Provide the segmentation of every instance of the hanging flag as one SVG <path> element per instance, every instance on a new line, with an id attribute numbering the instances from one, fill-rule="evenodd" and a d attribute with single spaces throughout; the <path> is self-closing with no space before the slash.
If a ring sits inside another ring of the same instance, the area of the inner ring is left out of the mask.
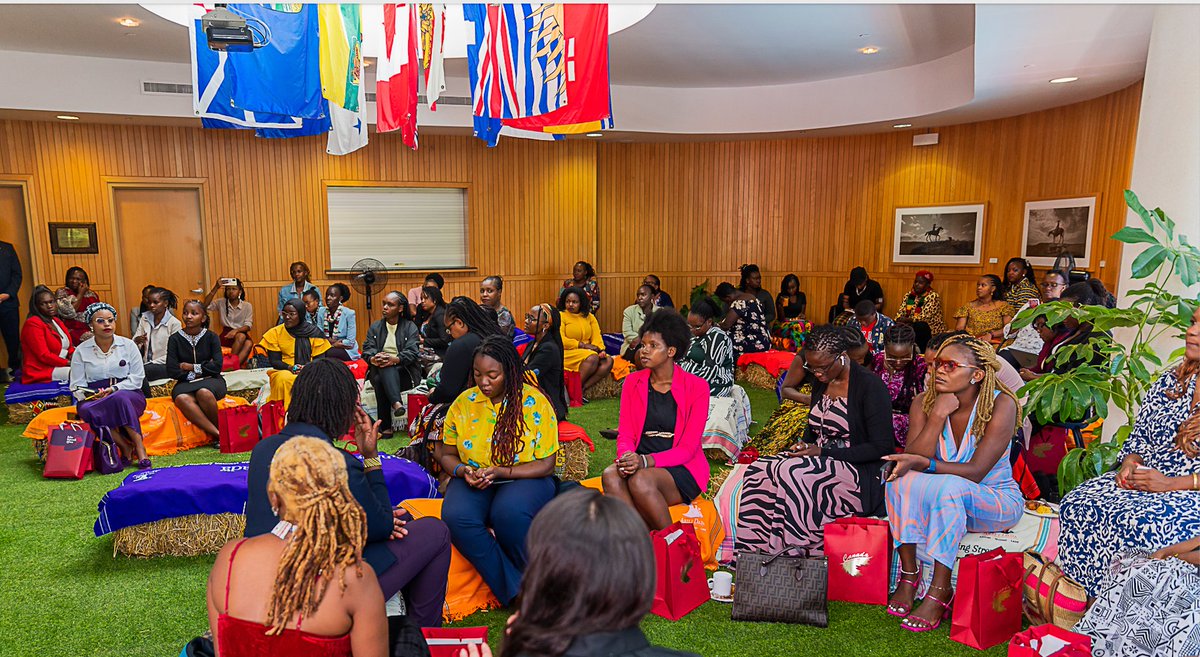
<path id="1" fill-rule="evenodd" d="M 267 128 L 285 130 L 302 128 L 303 119 L 287 116 L 252 112 L 233 108 L 231 104 L 232 90 L 231 70 L 228 65 L 229 54 L 223 51 L 210 50 L 199 20 L 195 20 L 189 27 L 191 43 L 191 66 L 194 114 L 201 119 L 203 127 L 213 129 L 244 129 Z"/>
<path id="2" fill-rule="evenodd" d="M 318 24 L 316 5 L 287 5 L 292 11 L 284 11 L 253 4 L 227 4 L 227 10 L 246 19 L 247 25 L 254 36 L 254 52 L 230 53 L 228 59 L 232 72 L 232 104 L 239 109 L 320 120 L 327 115 L 327 104 L 321 94 Z"/>
<path id="3" fill-rule="evenodd" d="M 482 66 L 480 46 L 486 36 L 487 12 L 487 5 L 474 3 L 462 5 L 466 29 L 467 53 L 470 86 L 472 90 L 473 109 L 479 97 L 475 91 L 480 82 Z M 502 126 L 500 118 L 494 118 L 486 112 L 486 106 L 482 115 L 472 110 L 473 132 L 474 136 L 484 140 L 489 147 L 496 147 Z"/>
<path id="4" fill-rule="evenodd" d="M 468 38 L 468 57 L 471 62 L 473 115 L 491 118 L 523 118 L 553 111 L 567 104 L 566 67 L 566 41 L 563 31 L 563 4 L 549 4 L 483 5 L 463 4 L 464 19 L 475 24 L 476 39 L 473 44 Z"/>
<path id="5" fill-rule="evenodd" d="M 362 65 L 361 44 L 362 40 L 361 21 L 361 6 L 356 4 L 318 4 L 319 32 L 320 71 L 322 95 L 332 104 L 353 112 L 358 110 L 359 95 L 358 90 L 361 85 Z"/>
<path id="6" fill-rule="evenodd" d="M 376 105 L 377 111 L 377 131 L 382 132 L 400 130 L 403 142 L 412 149 L 417 149 L 417 133 L 416 128 L 418 77 L 417 34 L 419 28 L 416 4 L 384 4 L 384 53 L 378 60 Z"/>
<path id="7" fill-rule="evenodd" d="M 444 39 L 446 8 L 445 3 L 421 3 L 420 10 L 422 69 L 424 73 L 427 100 L 430 110 L 435 111 L 438 98 L 446 90 L 444 63 Z"/>
<path id="8" fill-rule="evenodd" d="M 366 102 L 365 96 L 366 90 L 365 85 L 358 85 L 357 110 L 352 111 L 330 102 L 330 118 L 331 126 L 329 132 L 327 146 L 327 153 L 333 155 L 346 155 L 366 146 L 368 142 L 368 136 L 367 123 L 364 117 Z M 359 71 L 360 79 L 363 72 Z"/>

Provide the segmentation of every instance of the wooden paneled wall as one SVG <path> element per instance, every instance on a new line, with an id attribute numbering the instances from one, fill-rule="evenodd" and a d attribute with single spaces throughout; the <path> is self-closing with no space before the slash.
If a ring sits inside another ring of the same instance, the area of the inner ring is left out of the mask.
<path id="1" fill-rule="evenodd" d="M 619 330 L 621 312 L 644 273 L 655 272 L 679 302 L 700 281 L 735 281 L 739 263 L 758 262 L 772 292 L 785 272 L 800 274 L 812 317 L 823 319 L 853 266 L 863 265 L 883 284 L 891 313 L 920 267 L 890 264 L 893 215 L 895 207 L 985 202 L 984 265 L 932 267 L 949 312 L 972 296 L 978 274 L 999 271 L 1007 257 L 1019 254 L 1024 202 L 1059 197 L 1098 195 L 1093 265 L 1108 285 L 1116 284 L 1121 245 L 1106 239 L 1125 222 L 1122 191 L 1129 182 L 1141 84 L 1092 101 L 1006 119 L 941 128 L 938 146 L 914 148 L 910 131 L 858 136 L 760 141 L 643 144 L 599 143 L 579 140 L 551 143 L 506 139 L 494 150 L 468 137 L 424 136 L 419 151 L 409 152 L 394 135 L 374 135 L 366 150 L 342 158 L 325 155 L 320 139 L 264 140 L 239 132 L 184 128 L 0 121 L 0 178 L 24 181 L 31 196 L 31 243 L 37 280 L 58 286 L 66 267 L 77 263 L 89 271 L 94 289 L 111 295 L 116 283 L 111 185 L 186 182 L 200 187 L 209 276 L 238 275 L 247 283 L 249 298 L 265 321 L 274 313 L 276 289 L 286 281 L 289 262 L 308 261 L 318 285 L 345 279 L 328 273 L 328 236 L 321 182 L 459 183 L 468 185 L 470 271 L 448 275 L 447 293 L 476 295 L 479 278 L 497 272 L 506 278 L 506 301 L 518 319 L 533 302 L 550 300 L 576 260 L 589 259 L 600 271 L 604 302 L 599 319 L 606 330 Z M 52 221 L 97 221 L 101 253 L 88 256 L 50 255 L 45 224 Z M 392 287 L 404 290 L 419 282 L 420 272 L 392 277 Z M 169 216 L 160 234 L 147 235 L 145 249 L 170 236 Z M 362 314 L 361 298 L 351 303 Z"/>

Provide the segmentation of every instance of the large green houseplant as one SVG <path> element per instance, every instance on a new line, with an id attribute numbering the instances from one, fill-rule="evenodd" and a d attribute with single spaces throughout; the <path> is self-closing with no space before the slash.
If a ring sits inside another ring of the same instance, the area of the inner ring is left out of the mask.
<path id="1" fill-rule="evenodd" d="M 1131 279 L 1144 282 L 1140 288 L 1127 291 L 1128 305 L 1111 309 L 1101 306 L 1074 307 L 1064 302 L 1046 303 L 1014 320 L 1014 328 L 1025 327 L 1044 314 L 1048 324 L 1056 324 L 1070 316 L 1095 328 L 1087 342 L 1061 348 L 1053 358 L 1102 363 L 1081 365 L 1063 374 L 1046 374 L 1028 383 L 1022 390 L 1024 412 L 1047 424 L 1057 415 L 1069 417 L 1107 417 L 1111 401 L 1127 418 L 1110 439 L 1072 449 L 1061 462 L 1058 474 L 1060 492 L 1064 495 L 1083 481 L 1114 468 L 1121 446 L 1130 434 L 1134 417 L 1147 390 L 1183 353 L 1182 346 L 1164 358 L 1155 348 L 1161 339 L 1179 337 L 1189 326 L 1195 300 L 1182 297 L 1168 289 L 1167 283 L 1176 277 L 1186 288 L 1200 281 L 1200 249 L 1189 243 L 1185 235 L 1177 233 L 1175 224 L 1161 209 L 1147 210 L 1132 191 L 1125 191 L 1126 204 L 1140 217 L 1144 227 L 1126 226 L 1111 237 L 1123 243 L 1148 245 L 1130 264 Z"/>

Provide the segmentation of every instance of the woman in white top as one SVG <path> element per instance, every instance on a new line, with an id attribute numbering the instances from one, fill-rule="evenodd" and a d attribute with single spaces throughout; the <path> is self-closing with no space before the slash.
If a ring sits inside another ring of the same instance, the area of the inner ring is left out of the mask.
<path id="1" fill-rule="evenodd" d="M 156 381 L 170 378 L 166 366 L 168 337 L 182 329 L 182 324 L 172 313 L 178 302 L 173 292 L 157 286 L 147 294 L 148 311 L 141 315 L 132 339 L 143 354 L 144 371 L 147 382 Z"/>
<path id="2" fill-rule="evenodd" d="M 1017 369 L 1030 368 L 1034 366 L 1045 343 L 1037 328 L 1031 324 L 1017 331 L 1012 330 L 1012 320 L 1004 328 L 1006 341 L 1001 347 L 997 355 Z M 1043 275 L 1041 299 L 1029 299 L 1016 313 L 1013 320 L 1031 311 L 1040 304 L 1059 300 L 1069 284 L 1068 276 L 1061 271 L 1049 270 Z"/>
<path id="3" fill-rule="evenodd" d="M 140 418 L 146 407 L 146 400 L 142 390 L 145 374 L 140 350 L 133 340 L 116 335 L 116 310 L 109 304 L 99 302 L 89 305 L 82 316 L 93 336 L 78 346 L 72 357 L 70 369 L 70 389 L 77 402 L 77 414 L 99 435 L 109 431 L 120 449 L 123 459 L 129 462 L 136 460 L 140 470 L 151 467 L 141 435 Z"/>

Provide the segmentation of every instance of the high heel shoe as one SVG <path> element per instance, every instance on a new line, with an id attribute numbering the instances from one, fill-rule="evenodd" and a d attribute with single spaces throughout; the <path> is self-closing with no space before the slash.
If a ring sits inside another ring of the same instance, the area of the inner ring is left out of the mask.
<path id="1" fill-rule="evenodd" d="M 948 591 L 947 587 L 930 586 L 925 599 L 930 599 L 941 606 L 943 610 L 942 614 L 936 622 L 931 622 L 922 618 L 911 615 L 904 618 L 901 622 L 901 627 L 906 630 L 916 633 L 928 632 L 933 631 L 939 628 L 946 615 L 950 612 L 954 597 L 953 592 L 947 601 L 943 601 L 932 595 L 931 591 L 936 590 Z"/>
<path id="2" fill-rule="evenodd" d="M 893 597 L 901 586 L 906 584 L 913 587 L 914 591 L 914 596 L 919 583 L 921 579 L 922 570 L 919 564 L 917 570 L 911 572 L 905 570 L 901 566 L 899 580 L 896 588 L 892 593 Z M 890 601 L 887 606 L 886 613 L 894 617 L 906 618 L 912 611 L 911 605 L 908 609 L 892 604 Z M 915 579 L 911 580 L 905 578 L 910 575 L 916 575 Z"/>

